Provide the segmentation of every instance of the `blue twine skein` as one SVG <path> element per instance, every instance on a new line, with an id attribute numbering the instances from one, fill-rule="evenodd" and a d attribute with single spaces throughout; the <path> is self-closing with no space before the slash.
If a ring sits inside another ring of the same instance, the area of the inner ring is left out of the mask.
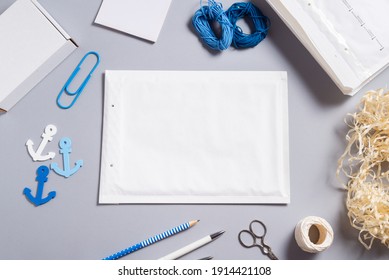
<path id="1" fill-rule="evenodd" d="M 270 27 L 270 22 L 269 18 L 263 15 L 263 14 L 256 6 L 249 2 L 242 2 L 234 4 L 228 9 L 226 13 L 234 29 L 234 33 L 232 43 L 236 48 L 246 48 L 253 47 L 259 44 L 266 36 Z M 252 20 L 255 31 L 251 34 L 245 34 L 240 27 L 236 25 L 237 21 L 247 16 Z"/>
<path id="2" fill-rule="evenodd" d="M 206 44 L 211 48 L 217 50 L 225 50 L 231 45 L 233 37 L 233 27 L 228 18 L 226 14 L 223 10 L 221 3 L 217 3 L 213 0 L 208 0 L 208 6 L 202 6 L 200 3 L 201 9 L 197 10 L 192 19 L 192 23 L 194 27 L 197 31 L 204 42 Z M 210 25 L 212 21 L 217 21 L 221 27 L 221 35 L 220 39 L 216 36 Z"/>

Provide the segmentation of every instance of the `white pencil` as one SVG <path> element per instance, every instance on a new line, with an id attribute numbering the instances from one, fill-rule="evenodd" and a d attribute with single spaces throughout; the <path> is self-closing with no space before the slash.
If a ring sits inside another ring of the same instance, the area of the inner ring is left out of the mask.
<path id="1" fill-rule="evenodd" d="M 159 259 L 162 260 L 174 260 L 179 258 L 205 245 L 214 240 L 224 233 L 226 231 L 220 231 L 213 234 L 207 236 L 188 245 L 169 254 Z"/>

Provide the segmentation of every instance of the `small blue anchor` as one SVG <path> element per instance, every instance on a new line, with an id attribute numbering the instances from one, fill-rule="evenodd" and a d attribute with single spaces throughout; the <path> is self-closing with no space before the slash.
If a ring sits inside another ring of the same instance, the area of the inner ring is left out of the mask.
<path id="1" fill-rule="evenodd" d="M 60 148 L 60 153 L 62 154 L 63 158 L 63 165 L 64 169 L 63 170 L 59 168 L 57 163 L 52 163 L 51 165 L 51 169 L 52 169 L 58 174 L 67 178 L 69 177 L 78 171 L 83 165 L 83 160 L 78 160 L 73 168 L 70 168 L 69 163 L 69 155 L 72 151 L 71 147 L 72 143 L 70 138 L 65 137 L 60 140 L 59 144 Z"/>
<path id="2" fill-rule="evenodd" d="M 49 192 L 47 197 L 43 198 L 42 199 L 44 185 L 47 181 L 49 179 L 47 178 L 50 171 L 48 167 L 43 165 L 36 170 L 37 175 L 36 180 L 38 183 L 37 189 L 35 198 L 31 193 L 31 189 L 27 187 L 23 190 L 23 193 L 30 202 L 36 206 L 39 206 L 48 202 L 56 196 L 56 192 L 54 191 Z"/>

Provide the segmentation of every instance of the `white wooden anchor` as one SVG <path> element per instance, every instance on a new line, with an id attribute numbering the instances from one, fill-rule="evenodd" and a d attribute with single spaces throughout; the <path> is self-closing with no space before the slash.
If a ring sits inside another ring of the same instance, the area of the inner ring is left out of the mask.
<path id="1" fill-rule="evenodd" d="M 53 140 L 53 136 L 57 133 L 57 129 L 56 126 L 49 124 L 51 125 L 47 125 L 42 136 L 42 140 L 37 150 L 35 152 L 33 148 L 34 144 L 32 140 L 30 138 L 26 143 L 26 145 L 29 153 L 33 160 L 34 161 L 44 161 L 55 158 L 55 152 L 50 152 L 46 155 L 42 155 L 42 153 L 45 148 L 47 144 Z"/>
<path id="2" fill-rule="evenodd" d="M 77 160 L 74 167 L 70 169 L 70 164 L 69 162 L 70 158 L 69 154 L 71 153 L 72 149 L 71 147 L 72 143 L 70 138 L 65 137 L 60 140 L 59 144 L 60 148 L 60 153 L 62 154 L 63 158 L 63 169 L 60 169 L 57 163 L 52 163 L 51 165 L 51 169 L 55 171 L 58 174 L 67 178 L 69 177 L 78 171 L 83 165 L 83 160 Z"/>

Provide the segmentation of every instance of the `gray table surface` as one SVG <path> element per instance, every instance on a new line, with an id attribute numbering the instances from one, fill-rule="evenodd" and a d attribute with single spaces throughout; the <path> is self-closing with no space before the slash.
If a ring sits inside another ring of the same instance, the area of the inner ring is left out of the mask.
<path id="1" fill-rule="evenodd" d="M 191 17 L 199 7 L 199 0 L 173 0 L 158 40 L 155 44 L 93 24 L 102 0 L 39 0 L 41 4 L 81 46 L 41 82 L 9 112 L 0 116 L 0 228 L 0 259 L 99 259 L 160 232 L 191 219 L 201 219 L 200 223 L 192 229 L 130 255 L 123 259 L 155 259 L 215 231 L 226 230 L 225 234 L 214 242 L 187 255 L 182 259 L 195 259 L 211 255 L 216 259 L 268 259 L 257 250 L 241 248 L 236 235 L 254 219 L 261 219 L 268 227 L 267 242 L 280 259 L 389 259 L 389 250 L 378 242 L 368 251 L 357 241 L 358 232 L 350 226 L 345 205 L 345 192 L 336 180 L 337 160 L 346 146 L 344 137 L 347 130 L 343 120 L 346 114 L 354 111 L 364 92 L 386 86 L 389 79 L 389 69 L 380 74 L 354 97 L 344 96 L 312 57 L 265 1 L 254 1 L 271 20 L 272 24 L 268 37 L 255 48 L 244 50 L 229 49 L 221 53 L 211 52 L 202 45 L 191 26 Z M 236 70 L 288 71 L 291 203 L 284 205 L 98 205 L 98 195 L 101 146 L 103 95 L 103 74 L 106 69 L 149 70 Z M 25 186 L 35 187 L 35 171 L 39 164 L 31 160 L 26 151 L 25 142 L 31 137 L 38 141 L 45 125 L 54 123 L 63 135 L 69 135 L 77 145 L 77 156 L 86 163 L 80 172 L 66 180 L 59 176 L 50 176 L 50 185 L 55 186 L 58 194 L 54 201 L 40 207 L 34 207 L 21 195 Z M 76 105 L 70 110 L 61 110 L 54 104 L 57 94 L 83 55 L 90 50 L 98 51 L 102 58 L 100 66 Z M 324 252 L 316 254 L 305 253 L 297 245 L 294 238 L 294 229 L 299 219 L 312 215 L 323 217 L 333 226 L 335 238 L 332 246 Z M 0 13 L 10 6 L 15 0 L 0 0 Z M 222 1 L 227 9 L 234 1 Z M 148 11 L 139 11 L 146 16 Z"/>

